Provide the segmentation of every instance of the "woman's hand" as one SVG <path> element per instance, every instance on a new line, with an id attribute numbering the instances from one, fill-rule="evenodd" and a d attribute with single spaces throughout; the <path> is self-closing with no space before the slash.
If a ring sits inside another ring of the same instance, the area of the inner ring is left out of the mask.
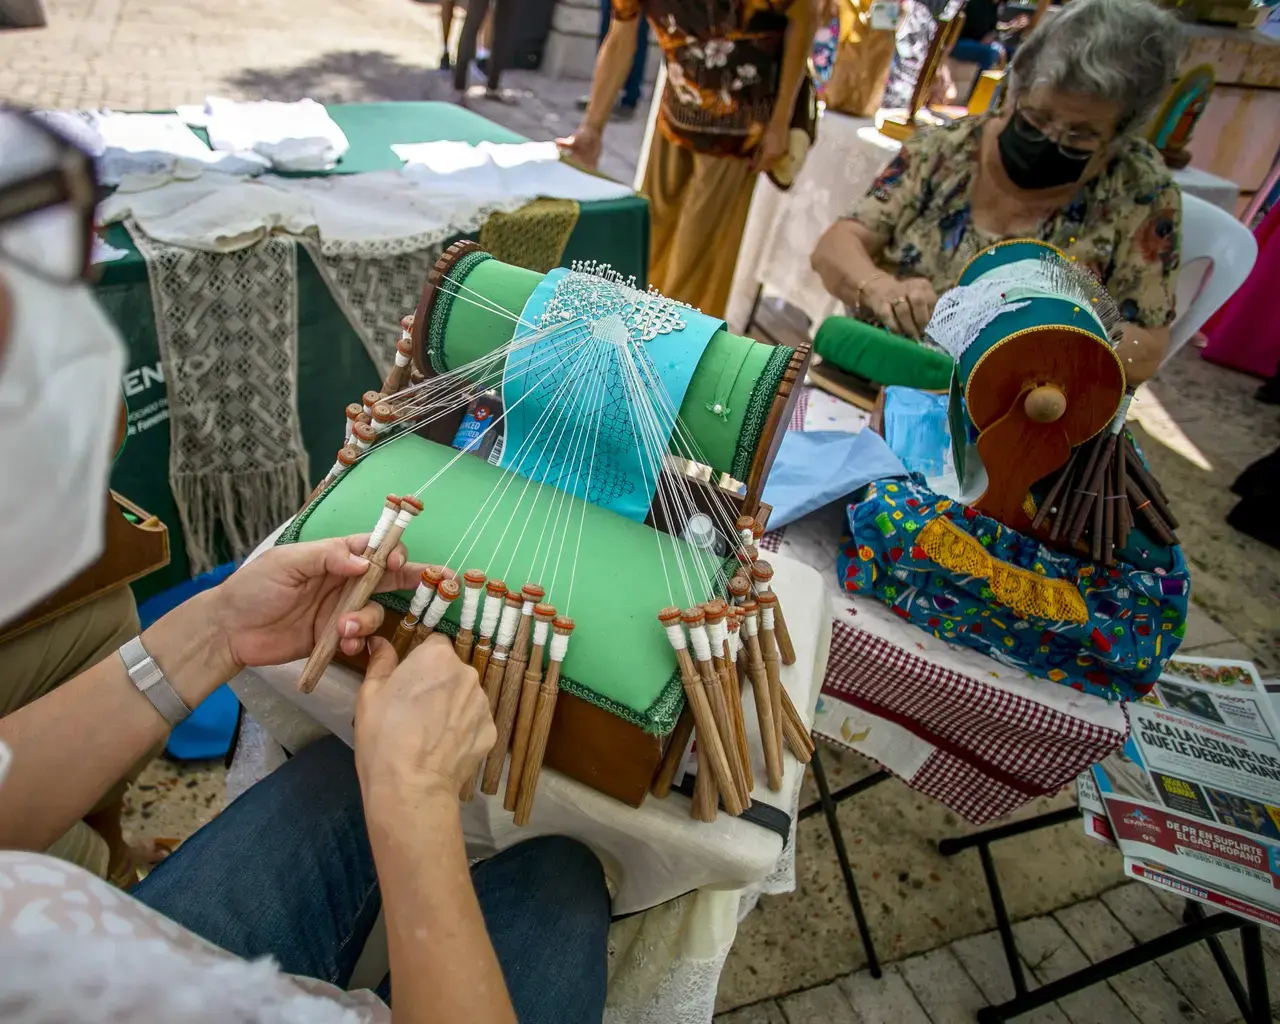
<path id="1" fill-rule="evenodd" d="M 915 339 L 921 338 L 934 310 L 938 297 L 931 284 L 924 278 L 897 279 L 886 273 L 873 278 L 862 287 L 860 306 L 872 312 L 887 330 Z"/>
<path id="2" fill-rule="evenodd" d="M 278 546 L 244 566 L 212 592 L 213 605 L 210 617 L 237 667 L 283 664 L 308 655 L 326 626 L 346 581 L 361 576 L 369 564 L 361 555 L 369 537 L 365 535 Z M 385 612 L 380 604 L 372 602 L 339 620 L 340 648 L 349 655 L 356 654 L 381 623 Z M 392 551 L 379 590 L 386 591 L 414 588 L 425 566 L 408 563 L 403 544 Z"/>
<path id="3" fill-rule="evenodd" d="M 752 157 L 751 164 L 751 172 L 768 172 L 782 156 L 788 152 L 789 134 L 790 129 L 787 123 L 779 124 L 771 119 Z"/>
<path id="4" fill-rule="evenodd" d="M 441 797 L 453 808 L 461 788 L 473 776 L 496 741 L 496 730 L 475 669 L 460 662 L 449 639 L 436 633 L 398 664 L 394 648 L 380 637 L 370 642 L 371 658 L 357 700 L 355 722 L 355 751 L 357 768 L 367 808 L 376 815 L 389 804 L 396 809 Z"/>
<path id="5" fill-rule="evenodd" d="M 562 151 L 587 168 L 594 169 L 598 166 L 602 149 L 602 134 L 600 130 L 584 124 L 568 137 L 556 139 L 556 143 Z"/>

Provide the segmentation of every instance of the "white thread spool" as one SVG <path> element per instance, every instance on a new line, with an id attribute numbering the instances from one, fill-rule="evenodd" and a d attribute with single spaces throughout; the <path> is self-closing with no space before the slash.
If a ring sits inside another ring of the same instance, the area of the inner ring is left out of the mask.
<path id="1" fill-rule="evenodd" d="M 492 593 L 488 593 L 485 599 L 480 620 L 480 636 L 486 639 L 492 637 L 494 633 L 505 605 L 505 598 L 496 596 Z"/>
<path id="2" fill-rule="evenodd" d="M 484 587 L 467 587 L 463 591 L 463 604 L 460 617 L 460 629 L 474 629 L 477 615 L 480 605 L 480 600 Z"/>
<path id="3" fill-rule="evenodd" d="M 766 605 L 761 607 L 760 611 L 761 621 L 761 628 L 772 631 L 774 628 L 774 613 L 775 609 L 770 606 Z"/>
<path id="4" fill-rule="evenodd" d="M 745 618 L 743 622 L 743 627 L 748 637 L 753 637 L 758 635 L 759 620 L 756 613 L 752 613 Z"/>
<path id="5" fill-rule="evenodd" d="M 399 510 L 398 505 L 395 507 L 385 506 L 382 511 L 370 535 L 366 546 L 375 550 L 380 546 L 391 526 L 398 516 L 406 514 Z M 408 517 L 404 521 L 407 526 Z"/>
<path id="6" fill-rule="evenodd" d="M 409 614 L 415 618 L 421 620 L 424 611 L 435 593 L 435 587 L 430 587 L 425 583 L 419 583 L 410 604 Z"/>
<path id="7" fill-rule="evenodd" d="M 548 635 L 550 631 L 550 622 L 539 620 L 534 623 L 533 640 L 533 645 L 541 647 L 546 647 Z"/>
<path id="8" fill-rule="evenodd" d="M 723 657 L 724 645 L 727 634 L 727 629 L 723 618 L 716 621 L 709 621 L 706 626 L 711 650 L 717 657 Z"/>
<path id="9" fill-rule="evenodd" d="M 673 648 L 678 651 L 686 648 L 687 644 L 687 639 L 683 628 L 679 621 L 665 627 L 666 632 Z"/>
<path id="10" fill-rule="evenodd" d="M 509 649 L 514 640 L 521 611 L 521 606 L 504 601 L 496 639 L 496 645 Z"/>
<path id="11" fill-rule="evenodd" d="M 425 628 L 433 630 L 441 620 L 449 607 L 453 602 L 453 598 L 446 597 L 441 591 L 437 590 L 436 596 L 422 621 Z"/>
<path id="12" fill-rule="evenodd" d="M 562 662 L 566 656 L 568 643 L 570 637 L 568 633 L 561 633 L 557 632 L 552 634 L 549 650 L 549 656 L 551 661 L 558 662 Z"/>
<path id="13" fill-rule="evenodd" d="M 697 661 L 707 661 L 711 659 L 711 647 L 705 624 L 689 627 L 689 635 Z"/>

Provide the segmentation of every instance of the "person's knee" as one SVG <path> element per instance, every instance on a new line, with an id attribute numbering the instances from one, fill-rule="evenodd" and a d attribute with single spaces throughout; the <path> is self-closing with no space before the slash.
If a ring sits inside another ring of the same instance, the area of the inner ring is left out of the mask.
<path id="1" fill-rule="evenodd" d="M 562 835 L 548 835 L 526 841 L 517 848 L 528 864 L 531 886 L 538 892 L 538 899 L 546 905 L 556 907 L 569 916 L 597 918 L 603 921 L 606 929 L 609 915 L 609 893 L 602 865 L 591 849 L 580 841 Z"/>

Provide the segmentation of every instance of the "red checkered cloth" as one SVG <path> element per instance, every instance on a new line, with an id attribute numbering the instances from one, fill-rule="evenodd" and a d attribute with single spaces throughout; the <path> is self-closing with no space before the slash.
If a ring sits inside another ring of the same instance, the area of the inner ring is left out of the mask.
<path id="1" fill-rule="evenodd" d="M 787 427 L 788 431 L 804 431 L 810 395 L 813 388 L 805 385 L 801 390 Z"/>
<path id="2" fill-rule="evenodd" d="M 759 550 L 777 553 L 785 535 L 786 526 L 782 526 L 775 530 L 765 532 L 758 540 L 757 546 Z"/>
<path id="3" fill-rule="evenodd" d="M 938 799 L 979 825 L 1038 796 L 1055 792 L 1122 744 L 1125 734 L 1089 722 L 921 658 L 887 640 L 836 619 L 823 692 L 824 697 L 833 698 L 898 725 L 936 748 L 906 783 Z M 847 745 L 841 736 L 822 733 L 828 740 Z"/>

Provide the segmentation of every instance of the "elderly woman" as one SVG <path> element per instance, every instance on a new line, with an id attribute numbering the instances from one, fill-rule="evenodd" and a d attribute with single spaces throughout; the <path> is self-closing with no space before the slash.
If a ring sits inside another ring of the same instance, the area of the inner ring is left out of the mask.
<path id="1" fill-rule="evenodd" d="M 850 213 L 823 234 L 811 262 L 831 294 L 895 332 L 919 339 L 941 292 L 952 287 L 963 266 L 981 249 L 1004 238 L 1033 237 L 1052 243 L 1095 273 L 1115 299 L 1127 324 L 1120 350 L 1131 383 L 1140 383 L 1155 371 L 1166 348 L 1174 312 L 1174 285 L 1179 262 L 1180 194 L 1157 151 L 1135 134 L 1157 106 L 1175 74 L 1182 44 L 1178 21 L 1146 0 L 1076 0 L 1028 37 L 1012 64 L 1012 86 L 1001 113 L 962 120 L 947 127 L 914 135 Z"/>

